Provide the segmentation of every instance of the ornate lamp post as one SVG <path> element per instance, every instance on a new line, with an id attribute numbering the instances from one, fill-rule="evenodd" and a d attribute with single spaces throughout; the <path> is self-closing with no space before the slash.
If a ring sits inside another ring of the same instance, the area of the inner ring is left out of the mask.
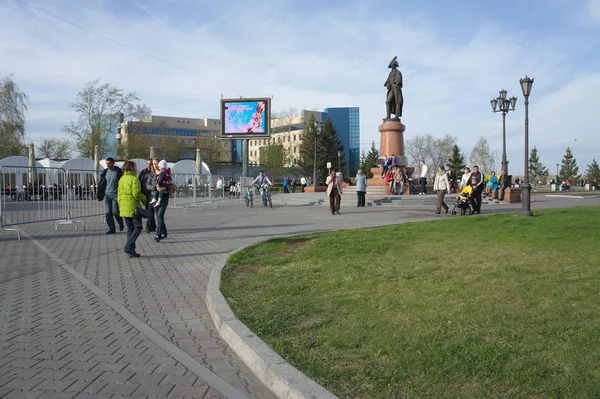
<path id="1" fill-rule="evenodd" d="M 524 162 L 524 183 L 522 186 L 523 194 L 522 209 L 519 214 L 522 216 L 533 216 L 530 206 L 531 198 L 530 199 L 531 191 L 531 186 L 529 182 L 529 175 L 528 160 L 529 156 L 528 145 L 528 137 L 529 133 L 528 128 L 529 123 L 528 112 L 529 98 L 534 80 L 526 76 L 525 78 L 520 79 L 520 83 L 525 100 L 525 144 L 524 153 L 525 157 Z"/>
<path id="2" fill-rule="evenodd" d="M 508 99 L 506 97 L 508 92 L 504 89 L 499 92 L 499 96 L 497 98 L 490 100 L 491 105 L 494 113 L 498 112 L 502 112 L 503 130 L 503 142 L 502 159 L 501 166 L 506 175 L 508 175 L 508 163 L 506 156 L 506 135 L 505 118 L 506 114 L 510 111 L 514 111 L 515 109 L 517 98 L 514 96 Z"/>
<path id="3" fill-rule="evenodd" d="M 317 177 L 317 144 L 318 138 L 320 135 L 322 131 L 322 125 L 319 121 L 315 121 L 313 128 L 314 140 L 314 157 L 313 176 L 312 186 L 316 187 Z"/>

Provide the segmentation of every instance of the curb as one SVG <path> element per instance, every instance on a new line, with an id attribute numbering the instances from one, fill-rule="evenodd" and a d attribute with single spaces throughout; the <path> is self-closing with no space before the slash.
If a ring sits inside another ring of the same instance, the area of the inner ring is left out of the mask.
<path id="1" fill-rule="evenodd" d="M 220 291 L 221 272 L 225 264 L 214 268 L 210 273 L 205 300 L 209 313 L 221 338 L 229 345 L 260 381 L 274 393 L 278 398 L 293 399 L 339 399 L 306 375 L 291 365 L 257 336 L 244 324 L 236 317 Z M 229 254 L 229 255 L 248 247 L 244 246 Z"/>

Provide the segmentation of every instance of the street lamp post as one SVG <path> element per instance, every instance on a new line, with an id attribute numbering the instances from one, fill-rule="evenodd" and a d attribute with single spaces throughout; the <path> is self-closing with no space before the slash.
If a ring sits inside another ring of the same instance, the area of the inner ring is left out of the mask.
<path id="1" fill-rule="evenodd" d="M 505 173 L 508 177 L 508 163 L 506 155 L 506 125 L 505 120 L 506 114 L 510 111 L 514 111 L 515 109 L 517 98 L 514 96 L 508 99 L 506 97 L 508 92 L 504 89 L 499 92 L 499 96 L 497 98 L 490 100 L 491 105 L 494 113 L 498 112 L 502 112 L 503 132 L 503 140 L 502 161 L 501 163 L 502 169 Z"/>
<path id="2" fill-rule="evenodd" d="M 337 152 L 338 158 L 338 172 L 341 172 L 341 151 L 339 151 Z"/>
<path id="3" fill-rule="evenodd" d="M 529 101 L 529 97 L 534 80 L 526 76 L 525 78 L 520 79 L 520 83 L 525 100 L 525 124 L 524 167 L 524 184 L 522 185 L 523 195 L 522 208 L 520 212 L 520 216 L 534 216 L 530 206 L 531 202 L 531 185 L 529 182 L 529 174 L 528 161 L 529 155 L 528 146 L 529 132 L 528 128 L 529 124 L 528 109 Z"/>
<path id="4" fill-rule="evenodd" d="M 317 121 L 316 120 L 313 127 L 314 143 L 314 157 L 313 176 L 312 186 L 316 187 L 317 175 L 317 145 L 318 137 L 321 133 L 322 125 Z"/>
<path id="5" fill-rule="evenodd" d="M 558 181 L 559 178 L 559 163 L 557 163 L 556 166 L 556 177 Z"/>

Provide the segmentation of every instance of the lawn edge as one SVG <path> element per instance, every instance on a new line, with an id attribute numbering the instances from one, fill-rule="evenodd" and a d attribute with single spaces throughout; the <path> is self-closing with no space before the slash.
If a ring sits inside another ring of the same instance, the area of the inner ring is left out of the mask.
<path id="1" fill-rule="evenodd" d="M 236 317 L 220 290 L 221 274 L 228 260 L 212 269 L 209 276 L 206 294 L 204 299 L 210 315 L 221 338 L 226 342 L 262 383 L 266 386 L 279 398 L 300 399 L 340 399 L 312 379 L 290 364 L 269 346 Z M 228 254 L 227 259 L 233 254 L 250 246 L 264 243 L 269 239 L 243 246 Z"/>

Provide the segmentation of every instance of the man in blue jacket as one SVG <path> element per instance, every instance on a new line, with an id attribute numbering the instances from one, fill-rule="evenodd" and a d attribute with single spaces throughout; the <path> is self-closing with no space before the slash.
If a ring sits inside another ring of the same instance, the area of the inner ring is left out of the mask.
<path id="1" fill-rule="evenodd" d="M 115 161 L 112 157 L 106 158 L 106 169 L 102 172 L 99 184 L 98 185 L 98 200 L 100 201 L 104 200 L 105 204 L 105 213 L 108 230 L 105 234 L 115 234 L 116 231 L 114 219 L 119 225 L 119 230 L 123 231 L 124 227 L 124 223 L 119 214 L 119 209 L 117 199 L 118 182 L 123 175 L 123 171 L 115 165 Z"/>

